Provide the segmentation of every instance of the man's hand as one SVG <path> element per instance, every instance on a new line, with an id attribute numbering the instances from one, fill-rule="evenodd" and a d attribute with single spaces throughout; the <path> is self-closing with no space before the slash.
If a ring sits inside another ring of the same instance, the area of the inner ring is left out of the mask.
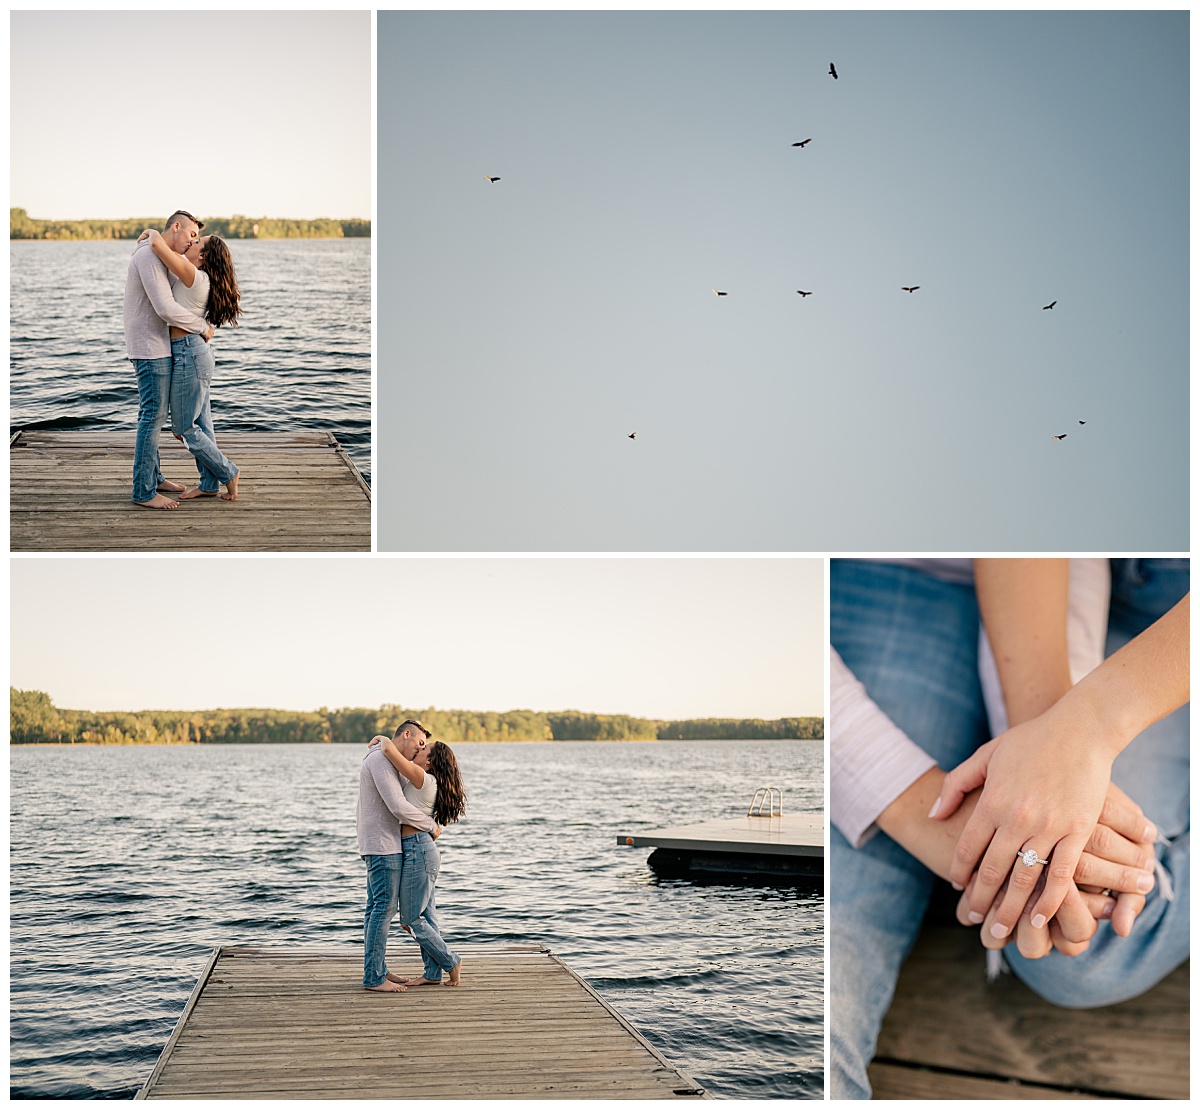
<path id="1" fill-rule="evenodd" d="M 212 324 L 209 324 L 206 331 L 203 335 L 204 340 L 206 343 L 210 341 L 213 336 L 215 330 Z"/>

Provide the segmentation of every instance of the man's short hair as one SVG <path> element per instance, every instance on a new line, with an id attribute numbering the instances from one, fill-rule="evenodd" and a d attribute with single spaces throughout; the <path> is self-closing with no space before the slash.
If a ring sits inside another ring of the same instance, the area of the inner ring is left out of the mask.
<path id="1" fill-rule="evenodd" d="M 184 210 L 176 210 L 167 220 L 163 229 L 168 230 L 175 221 L 180 217 L 186 218 L 195 224 L 199 230 L 206 226 L 192 214 Z"/>
<path id="2" fill-rule="evenodd" d="M 410 725 L 415 727 L 421 731 L 427 740 L 431 738 L 431 734 L 429 730 L 418 721 L 413 719 L 407 719 L 396 729 L 393 738 L 398 737 L 403 730 Z"/>

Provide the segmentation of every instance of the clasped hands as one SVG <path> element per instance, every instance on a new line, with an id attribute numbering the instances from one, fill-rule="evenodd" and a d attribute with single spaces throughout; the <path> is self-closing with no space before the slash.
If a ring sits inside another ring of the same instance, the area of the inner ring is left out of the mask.
<path id="1" fill-rule="evenodd" d="M 957 811 L 970 794 L 979 793 L 954 850 L 948 878 L 962 892 L 957 917 L 963 924 L 980 924 L 982 942 L 986 948 L 1002 948 L 1015 938 L 1019 952 L 1029 958 L 1041 958 L 1053 947 L 1069 956 L 1085 951 L 1101 920 L 1110 918 L 1117 935 L 1128 936 L 1153 884 L 1155 827 L 1132 800 L 1110 781 L 1112 761 L 1120 747 L 1105 736 L 1103 723 L 1082 721 L 1057 706 L 993 739 L 947 775 L 929 816 L 942 821 Z M 1029 848 L 1048 863 L 1028 866 L 1016 858 Z"/>

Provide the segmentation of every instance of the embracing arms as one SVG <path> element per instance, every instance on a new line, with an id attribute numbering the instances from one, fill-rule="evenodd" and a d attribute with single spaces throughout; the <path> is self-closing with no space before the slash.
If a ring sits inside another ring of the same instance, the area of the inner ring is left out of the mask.
<path id="1" fill-rule="evenodd" d="M 372 739 L 369 746 L 373 747 L 378 742 L 382 753 L 397 770 L 402 775 L 419 790 L 424 782 L 424 773 L 423 769 L 403 756 L 390 737 L 378 735 Z"/>
<path id="2" fill-rule="evenodd" d="M 160 233 L 154 229 L 145 229 L 139 234 L 138 243 L 147 240 L 150 247 L 167 268 L 180 279 L 187 288 L 191 288 L 195 281 L 196 268 L 186 256 L 171 249 Z"/>
<path id="3" fill-rule="evenodd" d="M 210 340 L 214 330 L 212 325 L 179 305 L 172 295 L 169 281 L 162 267 L 157 264 L 153 250 L 140 246 L 135 250 L 133 260 L 139 279 L 155 313 L 166 323 L 186 331 L 203 335 L 206 340 Z"/>
<path id="4" fill-rule="evenodd" d="M 436 839 L 442 830 L 440 825 L 429 815 L 424 813 L 405 798 L 399 781 L 390 769 L 377 760 L 373 760 L 368 768 L 376 788 L 385 805 L 400 822 L 430 833 Z"/>

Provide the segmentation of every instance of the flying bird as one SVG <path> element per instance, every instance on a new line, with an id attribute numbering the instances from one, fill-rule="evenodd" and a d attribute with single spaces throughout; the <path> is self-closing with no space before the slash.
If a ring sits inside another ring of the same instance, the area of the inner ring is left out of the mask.
<path id="1" fill-rule="evenodd" d="M 485 179 L 491 183 L 494 183 L 502 179 L 500 177 L 496 177 L 490 176 L 485 175 Z"/>
<path id="2" fill-rule="evenodd" d="M 1043 307 L 1043 310 L 1049 310 L 1054 308 L 1057 302 L 1056 299 L 1049 304 Z"/>
<path id="3" fill-rule="evenodd" d="M 719 291 L 714 288 L 712 291 L 718 296 L 726 296 L 729 294 L 724 291 Z"/>
<path id="4" fill-rule="evenodd" d="M 911 287 L 901 287 L 903 292 L 904 291 L 911 293 L 914 292 L 920 288 L 920 286 L 915 286 Z"/>
<path id="5" fill-rule="evenodd" d="M 1085 425 L 1086 423 L 1086 421 L 1080 420 L 1077 422 L 1081 425 Z"/>
<path id="6" fill-rule="evenodd" d="M 798 147 L 803 148 L 813 140 L 810 138 L 800 142 L 796 142 L 791 145 L 794 147 Z"/>
<path id="7" fill-rule="evenodd" d="M 831 61 L 829 69 L 829 73 L 835 80 L 838 79 L 838 74 L 834 65 Z"/>
<path id="8" fill-rule="evenodd" d="M 812 291 L 797 290 L 796 292 L 801 296 L 804 297 L 811 295 Z"/>
<path id="9" fill-rule="evenodd" d="M 636 431 L 635 433 L 630 433 L 627 438 L 633 439 L 635 440 L 637 435 Z"/>
<path id="10" fill-rule="evenodd" d="M 1051 436 L 1053 439 L 1061 441 L 1067 437 L 1067 433 L 1063 433 L 1065 434 Z"/>

